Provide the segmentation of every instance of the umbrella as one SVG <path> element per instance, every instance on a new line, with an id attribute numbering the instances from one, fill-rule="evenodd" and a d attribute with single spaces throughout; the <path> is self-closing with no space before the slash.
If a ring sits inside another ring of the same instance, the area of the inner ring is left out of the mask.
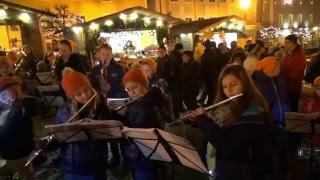
<path id="1" fill-rule="evenodd" d="M 134 142 L 145 156 L 150 159 L 160 161 L 170 162 L 182 165 L 203 173 L 209 175 L 211 174 L 209 172 L 201 160 L 197 151 L 187 140 L 183 138 L 161 130 L 156 128 L 150 128 L 146 129 L 134 128 L 123 127 L 122 131 L 127 137 L 132 138 Z"/>

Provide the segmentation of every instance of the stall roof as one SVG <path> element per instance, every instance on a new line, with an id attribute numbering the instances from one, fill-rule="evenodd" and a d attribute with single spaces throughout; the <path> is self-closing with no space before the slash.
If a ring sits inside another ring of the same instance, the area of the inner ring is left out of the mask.
<path id="1" fill-rule="evenodd" d="M 102 24 L 108 19 L 112 19 L 118 17 L 121 13 L 128 14 L 134 13 L 141 14 L 147 17 L 160 19 L 168 22 L 168 24 L 172 24 L 172 25 L 185 22 L 184 20 L 177 18 L 161 13 L 148 9 L 145 8 L 140 6 L 136 6 L 136 7 L 129 8 L 119 12 L 111 14 L 88 21 L 82 24 L 84 26 L 89 26 L 92 22 L 100 24 Z"/>
<path id="2" fill-rule="evenodd" d="M 40 14 L 53 17 L 56 17 L 57 15 L 50 12 L 48 12 L 37 9 L 25 6 L 13 3 L 6 1 L 0 0 L 0 7 L 4 8 L 4 9 L 8 8 L 9 9 L 13 9 L 22 11 L 35 14 Z"/>
<path id="3" fill-rule="evenodd" d="M 224 22 L 226 22 L 231 21 L 231 22 L 239 24 L 240 23 L 251 28 L 253 24 L 254 28 L 258 28 L 262 27 L 258 24 L 247 21 L 242 18 L 241 18 L 237 16 L 233 15 L 231 16 L 225 16 L 212 18 L 208 19 L 193 21 L 185 23 L 180 24 L 172 27 L 170 30 L 171 34 L 178 35 L 178 34 L 187 33 L 200 33 L 215 27 L 216 26 Z"/>

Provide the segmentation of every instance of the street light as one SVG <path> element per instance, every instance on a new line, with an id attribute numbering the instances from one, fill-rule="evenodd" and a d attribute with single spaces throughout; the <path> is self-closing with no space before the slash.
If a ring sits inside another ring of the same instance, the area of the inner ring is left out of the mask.
<path id="1" fill-rule="evenodd" d="M 250 0 L 240 0 L 240 6 L 243 10 L 244 8 L 245 15 L 244 13 L 244 18 L 247 19 L 247 13 L 246 12 L 250 6 L 251 2 Z"/>

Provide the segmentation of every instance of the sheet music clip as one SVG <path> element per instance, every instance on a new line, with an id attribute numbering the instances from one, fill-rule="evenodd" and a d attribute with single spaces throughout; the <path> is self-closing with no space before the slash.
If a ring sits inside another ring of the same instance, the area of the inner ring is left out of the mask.
<path id="1" fill-rule="evenodd" d="M 60 142 L 64 142 L 67 143 L 80 141 L 99 140 L 113 139 L 122 138 L 122 134 L 121 129 L 123 125 L 120 121 L 112 120 L 94 120 L 85 118 L 71 123 L 67 123 L 56 125 L 49 125 L 45 126 L 49 134 L 54 135 L 54 138 Z"/>
<path id="2" fill-rule="evenodd" d="M 46 86 L 38 86 L 37 88 L 42 98 L 48 107 L 49 106 L 60 106 L 64 103 L 65 99 L 64 99 L 62 91 L 59 85 L 50 85 Z"/>
<path id="3" fill-rule="evenodd" d="M 43 72 L 41 73 L 36 73 L 36 74 L 38 78 L 42 84 L 52 84 L 53 82 L 53 78 L 51 72 Z"/>

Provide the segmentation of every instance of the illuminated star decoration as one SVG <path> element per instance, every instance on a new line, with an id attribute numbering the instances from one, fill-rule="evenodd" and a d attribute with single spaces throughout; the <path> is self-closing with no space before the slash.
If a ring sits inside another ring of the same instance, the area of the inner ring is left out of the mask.
<path id="1" fill-rule="evenodd" d="M 261 37 L 266 38 L 274 39 L 281 35 L 281 30 L 278 26 L 278 28 L 271 26 L 270 27 L 264 28 L 260 30 L 261 36 Z"/>

